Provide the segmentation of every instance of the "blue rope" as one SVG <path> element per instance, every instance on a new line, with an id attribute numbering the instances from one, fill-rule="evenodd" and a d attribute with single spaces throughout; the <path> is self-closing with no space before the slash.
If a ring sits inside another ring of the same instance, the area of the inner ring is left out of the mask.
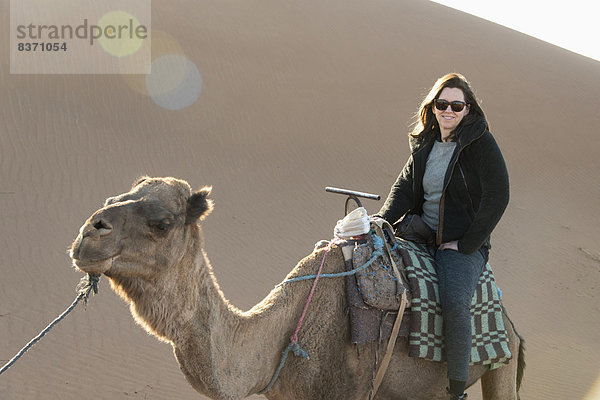
<path id="1" fill-rule="evenodd" d="M 332 278 L 348 276 L 353 275 L 357 273 L 371 265 L 378 257 L 383 255 L 383 240 L 379 236 L 372 234 L 371 236 L 373 241 L 375 250 L 372 254 L 371 258 L 363 265 L 352 270 L 338 273 L 321 274 L 319 278 Z M 308 275 L 306 276 L 301 276 L 289 279 L 282 282 L 277 285 L 276 284 L 276 288 L 288 283 L 296 282 L 311 279 L 315 279 L 317 275 Z"/>
<path id="2" fill-rule="evenodd" d="M 263 394 L 267 392 L 271 389 L 278 377 L 284 365 L 287 358 L 289 352 L 293 351 L 295 356 L 301 356 L 306 359 L 309 359 L 309 357 L 305 350 L 302 349 L 297 342 L 293 343 L 290 343 L 283 352 L 281 360 L 279 365 L 276 371 L 271 380 L 265 389 L 261 390 L 258 394 Z"/>
<path id="3" fill-rule="evenodd" d="M 348 276 L 353 275 L 357 273 L 371 265 L 378 257 L 383 255 L 383 250 L 377 250 L 373 252 L 371 259 L 361 266 L 349 271 L 337 273 L 321 274 L 319 278 L 332 278 Z M 290 283 L 306 280 L 315 279 L 317 275 L 308 275 L 306 276 L 301 276 L 289 279 L 280 283 L 275 287 L 279 287 L 285 284 Z"/>
<path id="4" fill-rule="evenodd" d="M 82 278 L 78 286 L 78 294 L 76 298 L 70 306 L 34 338 L 28 343 L 6 364 L 0 369 L 0 375 L 14 364 L 18 360 L 49 331 L 59 322 L 69 314 L 82 299 L 86 305 L 91 291 L 93 290 L 96 295 L 98 292 L 98 286 L 99 276 L 88 274 Z"/>
<path id="5" fill-rule="evenodd" d="M 372 234 L 372 238 L 375 250 L 369 260 L 361 266 L 349 271 L 337 273 L 321 274 L 319 278 L 331 278 L 348 276 L 353 275 L 369 266 L 379 257 L 383 255 L 383 240 L 376 235 Z M 301 348 L 297 341 L 289 344 L 283 352 L 280 363 L 267 387 L 257 393 L 260 394 L 264 394 L 271 389 L 278 377 L 284 365 L 290 351 L 293 351 L 295 356 L 300 356 L 306 359 L 309 359 L 307 352 Z M 315 279 L 317 275 L 308 275 L 306 276 L 301 276 L 289 279 L 279 283 L 276 287 L 289 283 L 312 279 Z"/>

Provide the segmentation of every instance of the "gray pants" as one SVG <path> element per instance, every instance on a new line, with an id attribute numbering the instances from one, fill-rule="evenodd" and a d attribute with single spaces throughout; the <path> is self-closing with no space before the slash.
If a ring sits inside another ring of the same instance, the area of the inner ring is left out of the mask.
<path id="1" fill-rule="evenodd" d="M 472 340 L 470 309 L 471 304 L 478 280 L 487 261 L 483 254 L 479 250 L 469 256 L 453 250 L 437 250 L 435 258 L 439 284 L 439 291 L 444 324 L 446 358 L 448 367 L 448 378 L 457 381 L 467 381 L 471 350 Z"/>

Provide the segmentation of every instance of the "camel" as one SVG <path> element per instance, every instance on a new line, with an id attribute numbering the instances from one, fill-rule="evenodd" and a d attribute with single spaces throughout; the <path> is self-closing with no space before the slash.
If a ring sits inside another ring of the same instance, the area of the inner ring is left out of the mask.
<path id="1" fill-rule="evenodd" d="M 193 193 L 189 183 L 179 179 L 143 177 L 136 181 L 130 191 L 108 199 L 83 225 L 70 251 L 74 266 L 83 272 L 107 276 L 113 290 L 129 304 L 133 317 L 146 331 L 171 345 L 181 370 L 189 383 L 196 391 L 212 399 L 225 400 L 241 399 L 259 392 L 268 385 L 276 370 L 305 305 L 313 281 L 301 281 L 276 287 L 259 303 L 247 311 L 241 311 L 228 302 L 221 290 L 203 248 L 203 237 L 200 222 L 213 210 L 213 201 L 208 198 L 211 188 L 205 187 Z M 320 279 L 299 336 L 299 342 L 310 358 L 294 357 L 291 353 L 273 386 L 265 395 L 268 399 L 308 400 L 323 399 L 363 400 L 369 393 L 377 344 L 361 345 L 360 356 L 351 342 L 346 308 L 345 279 Z M 402 399 L 419 400 L 446 399 L 446 364 L 408 357 L 406 344 L 399 340 L 376 399 Z M 482 366 L 471 366 L 469 386 L 480 379 L 485 400 L 517 400 L 523 369 L 523 343 L 510 323 L 506 323 L 510 341 L 510 350 L 515 356 L 506 366 L 492 370 Z M 315 274 L 321 263 L 324 250 L 320 249 L 302 259 L 286 278 Z M 344 271 L 343 255 L 339 247 L 333 246 L 327 255 L 322 273 Z"/>

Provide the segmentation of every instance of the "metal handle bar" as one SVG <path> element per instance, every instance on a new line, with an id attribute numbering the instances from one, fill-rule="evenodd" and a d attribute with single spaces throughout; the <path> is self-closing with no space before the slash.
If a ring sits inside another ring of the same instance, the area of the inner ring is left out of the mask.
<path id="1" fill-rule="evenodd" d="M 345 215 L 349 214 L 348 213 L 348 205 L 350 200 L 355 201 L 358 206 L 362 208 L 362 204 L 358 198 L 359 197 L 376 200 L 380 200 L 380 195 L 356 191 L 345 189 L 333 187 L 327 187 L 324 189 L 328 192 L 346 195 L 348 196 L 345 203 Z"/>

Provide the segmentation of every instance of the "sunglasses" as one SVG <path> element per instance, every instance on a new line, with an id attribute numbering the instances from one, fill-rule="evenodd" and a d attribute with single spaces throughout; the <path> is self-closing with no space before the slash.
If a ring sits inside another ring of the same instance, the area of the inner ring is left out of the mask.
<path id="1" fill-rule="evenodd" d="M 459 101 L 454 101 L 450 102 L 446 100 L 442 99 L 435 99 L 434 102 L 435 107 L 440 111 L 445 111 L 450 104 L 452 111 L 457 112 L 458 112 L 462 111 L 467 104 L 465 102 Z"/>

